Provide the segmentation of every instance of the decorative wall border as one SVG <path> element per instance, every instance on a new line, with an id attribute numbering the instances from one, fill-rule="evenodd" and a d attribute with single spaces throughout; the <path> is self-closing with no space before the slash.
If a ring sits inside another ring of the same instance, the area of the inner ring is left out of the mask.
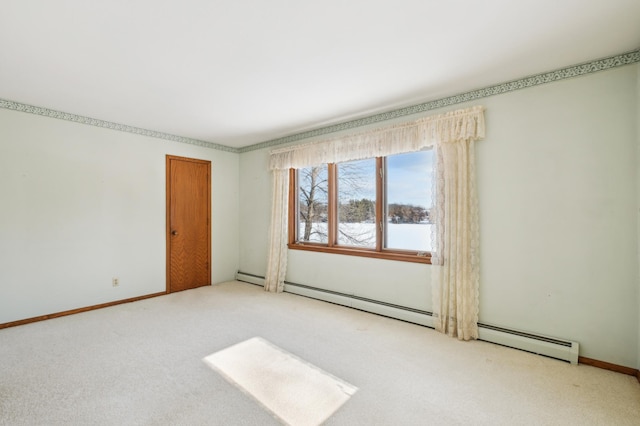
<path id="1" fill-rule="evenodd" d="M 239 149 L 210 142 L 180 136 L 126 125 L 102 120 L 41 107 L 0 99 L 0 108 L 18 111 L 53 118 L 104 128 L 146 136 L 177 142 L 194 145 L 234 153 L 239 153 Z"/>
<path id="2" fill-rule="evenodd" d="M 287 136 L 240 148 L 238 152 L 242 153 L 306 139 L 385 121 L 400 117 L 428 111 L 440 108 L 522 89 L 597 72 L 635 63 L 640 61 L 640 49 L 634 51 L 565 68 L 483 88 L 420 104 L 402 108 L 366 117 Z"/>
<path id="3" fill-rule="evenodd" d="M 204 147 L 232 153 L 243 153 L 346 130 L 368 125 L 466 102 L 584 75 L 635 63 L 640 62 L 640 48 L 633 51 L 556 70 L 447 97 L 366 117 L 274 139 L 240 148 L 235 148 L 224 145 L 141 128 L 78 115 L 6 100 L 0 98 L 0 108 L 18 111 L 99 127 Z"/>

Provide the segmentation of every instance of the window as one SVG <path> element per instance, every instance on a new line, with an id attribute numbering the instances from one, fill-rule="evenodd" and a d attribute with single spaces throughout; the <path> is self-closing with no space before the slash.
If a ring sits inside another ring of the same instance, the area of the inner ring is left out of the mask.
<path id="1" fill-rule="evenodd" d="M 376 159 L 363 160 L 341 163 L 335 165 L 337 184 L 337 220 L 338 226 L 337 245 L 371 248 L 376 248 Z"/>
<path id="2" fill-rule="evenodd" d="M 328 231 L 327 227 L 328 217 L 328 166 L 322 166 L 300 169 L 298 173 L 298 219 L 297 234 L 302 241 L 309 242 L 327 243 L 328 239 Z"/>
<path id="3" fill-rule="evenodd" d="M 433 162 L 432 150 L 402 154 L 291 170 L 289 245 L 291 249 L 307 250 L 399 260 L 429 264 L 431 245 L 431 174 Z"/>
<path id="4" fill-rule="evenodd" d="M 406 249 L 427 252 L 431 252 L 431 228 L 430 213 L 432 205 L 431 192 L 432 150 L 391 156 L 386 158 L 386 166 L 385 205 L 386 229 L 385 247 L 392 249 Z"/>

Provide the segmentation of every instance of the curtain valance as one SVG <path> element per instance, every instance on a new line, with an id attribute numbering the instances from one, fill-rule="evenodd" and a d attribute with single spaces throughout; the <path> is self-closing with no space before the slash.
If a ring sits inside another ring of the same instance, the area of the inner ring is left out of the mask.
<path id="1" fill-rule="evenodd" d="M 270 169 L 279 170 L 308 167 L 328 163 L 332 163 L 384 156 L 420 150 L 438 144 L 450 143 L 461 140 L 478 140 L 484 138 L 485 131 L 484 118 L 484 107 L 479 106 L 469 108 L 423 118 L 413 121 L 356 134 L 339 137 L 333 139 L 292 146 L 273 150 L 270 159 Z"/>

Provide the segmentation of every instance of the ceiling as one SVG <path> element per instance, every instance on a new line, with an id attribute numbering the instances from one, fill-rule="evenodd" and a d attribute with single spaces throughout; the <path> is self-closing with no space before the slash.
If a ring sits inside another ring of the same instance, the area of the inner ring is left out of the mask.
<path id="1" fill-rule="evenodd" d="M 640 0 L 396 0 L 392 1 L 372 0 L 179 0 L 3 0 L 0 9 L 0 98 L 13 101 L 238 148 L 296 133 L 436 99 L 596 59 L 631 51 L 640 47 Z"/>

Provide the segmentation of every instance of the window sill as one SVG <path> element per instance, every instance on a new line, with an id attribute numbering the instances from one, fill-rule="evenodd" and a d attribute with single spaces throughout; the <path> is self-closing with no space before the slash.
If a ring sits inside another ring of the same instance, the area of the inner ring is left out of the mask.
<path id="1" fill-rule="evenodd" d="M 415 263 L 431 264 L 431 258 L 430 254 L 423 255 L 419 255 L 415 252 L 407 252 L 386 250 L 380 251 L 356 248 L 338 247 L 329 247 L 325 245 L 310 243 L 290 243 L 287 248 L 294 250 L 310 251 L 364 257 L 391 260 Z"/>

